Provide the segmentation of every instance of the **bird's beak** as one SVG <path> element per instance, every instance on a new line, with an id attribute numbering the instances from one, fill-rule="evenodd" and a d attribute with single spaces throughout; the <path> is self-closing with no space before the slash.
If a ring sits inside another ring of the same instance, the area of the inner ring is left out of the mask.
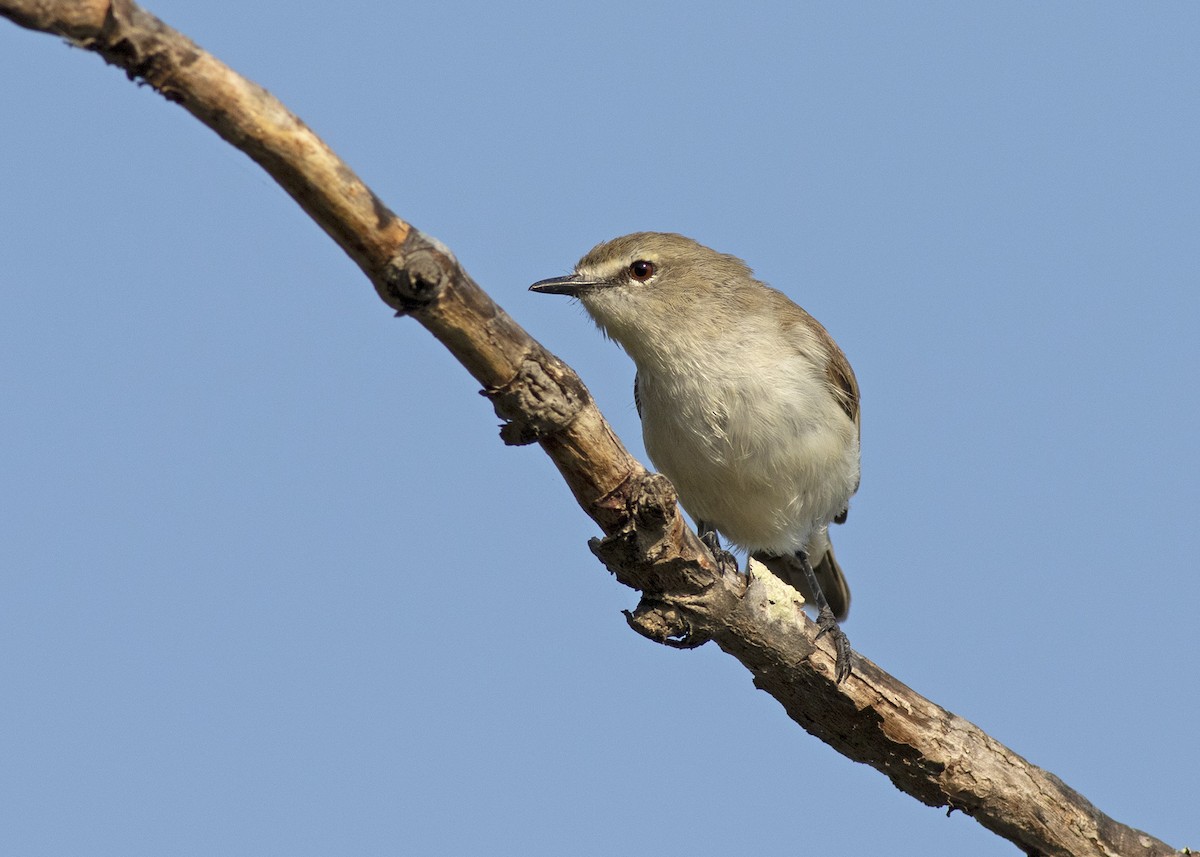
<path id="1" fill-rule="evenodd" d="M 577 296 L 579 292 L 587 288 L 608 286 L 612 284 L 601 280 L 591 279 L 579 274 L 547 279 L 536 282 L 529 287 L 531 291 L 548 294 L 561 294 L 571 296 Z"/>

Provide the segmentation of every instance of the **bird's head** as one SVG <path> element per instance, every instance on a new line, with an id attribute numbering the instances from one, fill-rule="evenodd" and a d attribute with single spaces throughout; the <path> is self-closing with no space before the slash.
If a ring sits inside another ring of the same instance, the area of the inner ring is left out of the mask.
<path id="1" fill-rule="evenodd" d="M 682 336 L 693 338 L 715 333 L 725 318 L 739 311 L 739 303 L 754 299 L 754 287 L 762 288 L 742 260 L 715 251 L 687 237 L 673 233 L 641 232 L 623 236 L 597 245 L 578 261 L 573 274 L 539 281 L 530 286 L 531 291 L 548 294 L 562 294 L 578 298 L 598 326 L 638 361 Z"/>

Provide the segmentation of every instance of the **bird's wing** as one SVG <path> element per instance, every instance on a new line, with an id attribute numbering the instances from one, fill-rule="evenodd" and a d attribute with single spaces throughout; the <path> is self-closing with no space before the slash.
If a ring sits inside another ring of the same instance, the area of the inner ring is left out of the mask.
<path id="1" fill-rule="evenodd" d="M 792 320 L 788 325 L 797 350 L 808 352 L 815 350 L 825 358 L 825 379 L 828 387 L 842 409 L 860 431 L 859 388 L 852 369 L 845 355 L 825 328 L 805 310 L 792 302 L 787 296 L 775 289 L 770 289 L 776 302 L 790 304 L 793 311 L 798 309 L 808 324 L 801 324 L 799 320 Z M 780 317 L 789 317 L 787 313 L 780 312 Z M 809 358 L 816 358 L 815 354 L 810 353 Z"/>
<path id="2" fill-rule="evenodd" d="M 825 328 L 805 311 L 801 309 L 812 323 L 808 331 L 826 357 L 825 370 L 825 378 L 827 386 L 843 410 L 854 424 L 861 440 L 860 399 L 859 388 L 851 366 L 845 355 Z M 838 524 L 845 523 L 847 510 L 843 511 L 833 519 Z"/>
<path id="3" fill-rule="evenodd" d="M 842 408 L 857 427 L 861 436 L 859 393 L 858 385 L 850 364 L 842 351 L 824 329 L 820 328 L 822 343 L 825 347 L 828 355 L 828 361 L 826 365 L 826 376 L 827 382 Z"/>

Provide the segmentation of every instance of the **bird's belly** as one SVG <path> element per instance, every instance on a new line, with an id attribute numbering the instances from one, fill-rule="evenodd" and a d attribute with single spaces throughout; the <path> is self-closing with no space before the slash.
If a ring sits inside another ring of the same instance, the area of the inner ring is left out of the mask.
<path id="1" fill-rule="evenodd" d="M 809 537 L 843 511 L 857 485 L 859 472 L 857 431 L 843 412 L 830 412 L 819 398 L 794 397 L 781 403 L 768 396 L 726 397 L 727 407 L 692 410 L 676 407 L 659 407 L 651 400 L 643 404 L 643 437 L 651 460 L 675 485 L 682 505 L 693 518 L 712 524 L 729 540 L 746 549 L 789 554 L 804 547 Z"/>

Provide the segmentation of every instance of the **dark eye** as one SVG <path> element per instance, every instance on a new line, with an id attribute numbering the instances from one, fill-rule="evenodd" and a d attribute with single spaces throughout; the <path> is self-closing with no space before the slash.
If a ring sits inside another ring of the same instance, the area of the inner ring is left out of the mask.
<path id="1" fill-rule="evenodd" d="M 640 282 L 644 282 L 650 279 L 654 274 L 656 269 L 653 263 L 645 260 L 637 260 L 630 264 L 629 269 L 630 276 L 635 280 Z"/>

